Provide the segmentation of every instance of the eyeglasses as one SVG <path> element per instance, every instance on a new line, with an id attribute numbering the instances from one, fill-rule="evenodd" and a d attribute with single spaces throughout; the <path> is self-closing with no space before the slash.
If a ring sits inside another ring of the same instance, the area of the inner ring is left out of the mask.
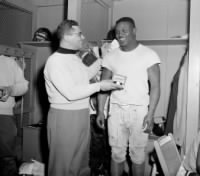
<path id="1" fill-rule="evenodd" d="M 75 33 L 71 33 L 71 35 L 78 35 L 76 36 L 82 37 L 83 36 L 82 32 L 79 32 Z"/>

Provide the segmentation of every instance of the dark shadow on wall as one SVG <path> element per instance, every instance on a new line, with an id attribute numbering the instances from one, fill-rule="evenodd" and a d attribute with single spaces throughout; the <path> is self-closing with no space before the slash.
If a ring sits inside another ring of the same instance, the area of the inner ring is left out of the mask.
<path id="1" fill-rule="evenodd" d="M 47 166 L 48 162 L 49 151 L 48 148 L 47 131 L 47 121 L 48 111 L 50 106 L 48 99 L 48 97 L 45 86 L 45 82 L 43 73 L 44 69 L 44 65 L 38 72 L 38 74 L 36 82 L 36 86 L 38 94 L 37 93 L 38 99 L 38 100 L 42 116 L 41 123 L 40 125 L 39 123 L 40 129 L 39 141 L 40 147 L 39 145 L 42 162 Z M 49 167 L 45 167 L 45 175 L 47 175 L 47 168 Z"/>
<path id="2" fill-rule="evenodd" d="M 41 111 L 42 117 L 42 121 L 40 121 L 46 125 L 48 112 L 49 108 L 49 104 L 48 97 L 45 86 L 45 82 L 43 73 L 44 69 L 44 65 L 38 72 L 38 74 L 36 82 L 36 86 L 38 95 L 36 96 L 38 96 L 38 100 Z"/>
<path id="3" fill-rule="evenodd" d="M 59 40 L 56 32 L 55 30 L 52 34 L 51 48 L 52 52 L 52 53 L 56 51 L 58 49 L 59 45 Z"/>
<path id="4" fill-rule="evenodd" d="M 44 124 L 41 128 L 40 135 L 40 145 L 41 155 L 42 161 L 45 165 L 45 176 L 47 176 L 48 167 L 49 151 L 48 145 L 47 134 L 47 129 L 45 125 Z"/>

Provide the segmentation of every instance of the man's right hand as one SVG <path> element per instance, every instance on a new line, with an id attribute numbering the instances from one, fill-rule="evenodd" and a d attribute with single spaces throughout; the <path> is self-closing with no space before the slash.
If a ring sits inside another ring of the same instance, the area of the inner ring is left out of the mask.
<path id="1" fill-rule="evenodd" d="M 117 90 L 123 89 L 123 86 L 121 85 L 119 85 L 115 83 L 114 84 L 112 80 L 102 80 L 100 83 L 100 88 L 102 91 Z"/>
<path id="2" fill-rule="evenodd" d="M 96 120 L 97 126 L 102 129 L 105 129 L 105 117 L 104 113 L 99 113 Z"/>
<path id="3" fill-rule="evenodd" d="M 11 96 L 11 92 L 12 90 L 11 86 L 3 86 L 5 87 L 0 87 L 0 93 L 1 91 L 0 96 L 0 101 L 5 102 L 8 100 L 9 96 Z"/>

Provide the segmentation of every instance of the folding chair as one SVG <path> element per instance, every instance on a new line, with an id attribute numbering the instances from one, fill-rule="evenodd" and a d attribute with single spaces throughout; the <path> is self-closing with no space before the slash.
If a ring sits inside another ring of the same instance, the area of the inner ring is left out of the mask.
<path id="1" fill-rule="evenodd" d="M 161 137 L 154 141 L 154 145 L 155 149 L 160 165 L 165 176 L 176 176 L 177 173 L 181 165 L 181 160 L 180 155 L 179 153 L 173 137 L 172 134 L 168 134 L 166 137 L 166 135 Z"/>

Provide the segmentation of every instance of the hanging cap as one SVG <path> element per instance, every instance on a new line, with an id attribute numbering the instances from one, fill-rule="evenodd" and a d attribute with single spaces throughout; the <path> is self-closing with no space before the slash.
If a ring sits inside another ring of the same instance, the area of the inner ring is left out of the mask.
<path id="1" fill-rule="evenodd" d="M 34 34 L 33 41 L 51 41 L 52 35 L 50 31 L 48 30 L 50 29 L 44 28 L 39 28 Z"/>

